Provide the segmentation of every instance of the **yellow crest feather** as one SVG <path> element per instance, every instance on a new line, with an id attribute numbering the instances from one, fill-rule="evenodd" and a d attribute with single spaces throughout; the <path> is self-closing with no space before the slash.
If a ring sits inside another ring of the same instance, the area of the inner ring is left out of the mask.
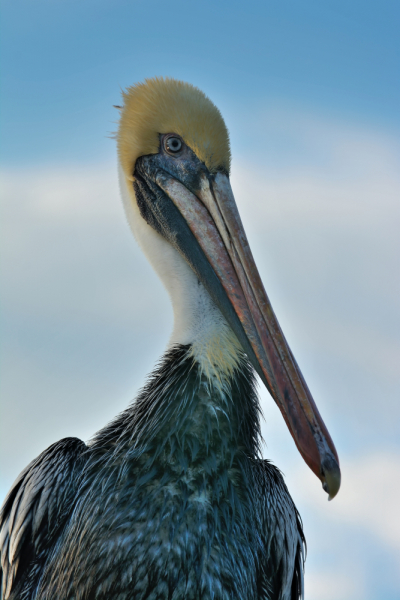
<path id="1" fill-rule="evenodd" d="M 128 88 L 123 94 L 124 105 L 122 109 L 117 136 L 118 151 L 121 164 L 126 177 L 132 179 L 136 161 L 140 156 L 159 153 L 159 134 L 174 133 L 179 135 L 211 172 L 223 170 L 229 173 L 230 167 L 230 152 L 229 135 L 220 111 L 202 91 L 190 84 L 170 78 L 151 78 Z"/>

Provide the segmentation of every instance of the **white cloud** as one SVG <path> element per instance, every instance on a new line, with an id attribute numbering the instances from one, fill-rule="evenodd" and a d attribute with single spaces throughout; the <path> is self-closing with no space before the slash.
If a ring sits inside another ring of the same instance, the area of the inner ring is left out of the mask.
<path id="1" fill-rule="evenodd" d="M 304 478 L 293 472 L 291 477 L 297 487 L 297 492 L 301 502 L 309 505 L 309 509 L 314 514 L 318 513 L 320 519 L 328 519 L 335 525 L 358 527 L 362 528 L 374 536 L 382 543 L 391 547 L 393 552 L 397 552 L 400 562 L 400 521 L 398 517 L 398 499 L 400 495 L 400 452 L 381 452 L 377 450 L 356 458 L 345 458 L 341 461 L 342 479 L 341 489 L 337 497 L 327 506 L 325 502 L 321 502 L 321 493 L 317 486 L 304 485 Z"/>
<path id="2" fill-rule="evenodd" d="M 354 572 L 346 574 L 338 573 L 336 569 L 330 569 L 315 573 L 307 577 L 305 584 L 305 597 L 309 600 L 365 600 L 367 596 L 365 587 Z"/>
<path id="3" fill-rule="evenodd" d="M 342 521 L 343 519 L 354 524 L 359 524 L 368 529 L 384 542 L 393 547 L 393 551 L 398 552 L 400 561 L 400 520 L 398 516 L 398 511 L 400 492 L 400 453 L 381 452 L 364 456 L 359 459 L 347 460 L 343 462 L 343 469 L 345 476 L 343 487 L 345 498 L 344 502 L 338 502 L 332 514 L 335 519 Z"/>

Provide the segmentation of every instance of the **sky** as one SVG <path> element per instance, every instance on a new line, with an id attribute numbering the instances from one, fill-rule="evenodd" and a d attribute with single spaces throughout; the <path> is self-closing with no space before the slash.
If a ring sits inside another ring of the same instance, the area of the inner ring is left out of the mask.
<path id="1" fill-rule="evenodd" d="M 189 81 L 204 90 L 221 110 L 230 131 L 233 152 L 232 185 L 257 264 L 276 313 L 336 445 L 341 460 L 343 483 L 339 495 L 329 504 L 317 480 L 300 457 L 272 399 L 260 388 L 264 416 L 265 455 L 281 468 L 303 519 L 308 545 L 305 580 L 306 600 L 393 600 L 400 595 L 400 523 L 397 510 L 400 491 L 400 394 L 399 227 L 400 223 L 399 6 L 396 2 L 250 0 L 246 2 L 115 1 L 3 0 L 1 22 L 0 170 L 1 174 L 1 456 L 0 495 L 2 499 L 21 469 L 51 443 L 69 435 L 86 440 L 131 401 L 165 348 L 172 328 L 172 312 L 167 295 L 130 234 L 119 197 L 114 139 L 120 90 L 147 77 L 166 75 Z"/>

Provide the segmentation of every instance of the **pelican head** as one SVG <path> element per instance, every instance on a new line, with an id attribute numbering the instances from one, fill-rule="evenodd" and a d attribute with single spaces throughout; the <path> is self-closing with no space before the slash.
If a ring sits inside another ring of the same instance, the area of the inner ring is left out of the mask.
<path id="1" fill-rule="evenodd" d="M 122 195 L 129 222 L 137 240 L 169 291 L 174 309 L 175 325 L 170 344 L 187 344 L 208 376 L 231 377 L 241 355 L 245 354 L 278 406 L 299 451 L 310 468 L 319 478 L 330 499 L 336 495 L 340 486 L 339 460 L 334 445 L 278 323 L 257 270 L 238 211 L 229 181 L 230 165 L 230 148 L 228 131 L 219 110 L 197 87 L 174 79 L 154 78 L 131 87 L 123 94 L 123 104 L 117 137 Z"/>

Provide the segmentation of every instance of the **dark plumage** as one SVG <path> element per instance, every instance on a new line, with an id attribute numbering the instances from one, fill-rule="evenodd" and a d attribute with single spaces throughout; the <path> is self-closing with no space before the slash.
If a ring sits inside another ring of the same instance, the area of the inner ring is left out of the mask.
<path id="1" fill-rule="evenodd" d="M 133 405 L 97 434 L 87 446 L 77 439 L 68 438 L 51 446 L 22 472 L 5 501 L 0 515 L 3 598 L 27 600 L 74 599 L 209 599 L 298 599 L 302 593 L 303 550 L 304 540 L 300 519 L 278 469 L 259 457 L 259 409 L 253 372 L 244 355 L 230 383 L 221 387 L 211 385 L 190 355 L 190 346 L 181 346 L 168 351 Z"/>

